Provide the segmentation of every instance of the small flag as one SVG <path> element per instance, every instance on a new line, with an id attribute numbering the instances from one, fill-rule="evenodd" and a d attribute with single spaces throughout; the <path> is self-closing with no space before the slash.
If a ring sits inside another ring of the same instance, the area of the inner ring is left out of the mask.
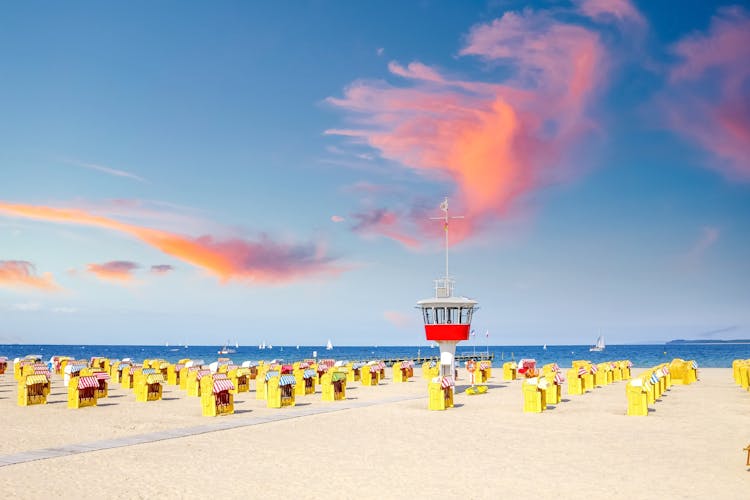
<path id="1" fill-rule="evenodd" d="M 446 221 L 444 224 L 444 229 L 447 233 L 448 229 L 448 224 Z"/>
<path id="2" fill-rule="evenodd" d="M 440 210 L 447 212 L 448 210 L 448 202 L 447 197 L 440 205 Z"/>
<path id="3" fill-rule="evenodd" d="M 486 332 L 485 337 L 488 338 L 489 338 L 489 330 L 486 330 Z"/>

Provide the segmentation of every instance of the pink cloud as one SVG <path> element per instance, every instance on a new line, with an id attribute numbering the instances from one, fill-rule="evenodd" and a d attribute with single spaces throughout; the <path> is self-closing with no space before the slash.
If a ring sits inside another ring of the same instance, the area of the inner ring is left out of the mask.
<path id="1" fill-rule="evenodd" d="M 127 234 L 169 255 L 204 269 L 225 282 L 232 280 L 249 281 L 257 283 L 278 283 L 296 280 L 319 274 L 337 274 L 345 269 L 334 266 L 321 245 L 307 244 L 302 245 L 274 242 L 266 235 L 261 234 L 256 241 L 234 238 L 217 239 L 210 235 L 191 237 L 133 224 L 124 223 L 114 219 L 97 215 L 83 210 L 0 202 L 0 214 L 13 217 L 20 217 L 59 223 L 74 224 L 98 227 Z"/>
<path id="2" fill-rule="evenodd" d="M 151 268 L 151 273 L 154 274 L 166 274 L 174 270 L 174 267 L 170 265 L 165 264 L 162 264 L 158 265 L 152 265 Z"/>
<path id="3" fill-rule="evenodd" d="M 61 289 L 55 282 L 50 273 L 45 273 L 40 276 L 36 275 L 36 271 L 34 265 L 27 261 L 5 260 L 7 261 L 0 261 L 0 286 L 12 288 L 33 289 L 44 291 L 57 291 Z"/>
<path id="4" fill-rule="evenodd" d="M 385 311 L 383 314 L 384 318 L 395 326 L 399 328 L 407 328 L 412 326 L 416 324 L 416 321 L 414 317 L 400 312 L 394 311 Z"/>
<path id="5" fill-rule="evenodd" d="M 392 74 L 408 79 L 404 86 L 395 86 L 384 82 L 358 81 L 346 88 L 342 98 L 328 98 L 329 103 L 350 112 L 357 126 L 328 130 L 327 134 L 338 135 L 372 147 L 381 157 L 407 167 L 432 182 L 455 186 L 451 201 L 467 218 L 452 234 L 452 241 L 459 241 L 482 227 L 487 221 L 506 216 L 525 195 L 548 184 L 568 180 L 579 173 L 568 158 L 592 124 L 586 116 L 586 108 L 593 101 L 607 74 L 606 51 L 595 32 L 581 26 L 556 21 L 549 13 L 526 10 L 521 13 L 507 13 L 497 20 L 471 27 L 459 55 L 478 57 L 487 64 L 507 68 L 510 76 L 497 83 L 453 79 L 422 63 L 414 62 L 405 67 L 392 62 L 388 67 Z M 359 215 L 360 223 L 354 229 L 378 232 L 414 247 L 418 238 L 431 233 L 422 219 L 424 211 L 409 210 L 410 218 L 394 217 L 382 211 Z"/>
<path id="6" fill-rule="evenodd" d="M 331 217 L 331 221 L 335 223 L 339 223 L 344 221 L 346 219 L 343 217 L 338 215 L 334 215 L 332 216 Z"/>
<path id="7" fill-rule="evenodd" d="M 412 62 L 405 68 L 396 62 L 393 61 L 388 64 L 389 71 L 395 75 L 400 76 L 405 78 L 443 83 L 444 81 L 443 77 L 435 70 L 419 62 Z"/>
<path id="8" fill-rule="evenodd" d="M 720 9 L 712 19 L 707 33 L 695 33 L 682 39 L 671 48 L 679 60 L 672 68 L 669 77 L 670 84 L 661 97 L 661 105 L 665 109 L 669 126 L 706 150 L 714 157 L 709 166 L 722 172 L 731 179 L 750 181 L 750 100 L 748 92 L 750 85 L 750 16 L 747 11 L 737 7 Z"/>
<path id="9" fill-rule="evenodd" d="M 612 20 L 622 23 L 630 23 L 641 27 L 645 27 L 647 23 L 645 18 L 629 0 L 579 0 L 578 2 L 581 13 L 599 22 L 605 22 Z"/>
<path id="10" fill-rule="evenodd" d="M 128 261 L 112 261 L 101 264 L 92 263 L 87 265 L 87 271 L 95 275 L 99 278 L 104 280 L 120 282 L 129 282 L 133 279 L 133 274 L 140 266 L 136 263 Z"/>
<path id="11" fill-rule="evenodd" d="M 416 248 L 420 246 L 419 240 L 404 234 L 398 215 L 394 212 L 383 209 L 374 209 L 372 210 L 354 214 L 350 217 L 358 222 L 352 227 L 353 231 L 366 236 L 374 236 L 378 235 L 387 237 L 395 240 L 410 248 Z"/>

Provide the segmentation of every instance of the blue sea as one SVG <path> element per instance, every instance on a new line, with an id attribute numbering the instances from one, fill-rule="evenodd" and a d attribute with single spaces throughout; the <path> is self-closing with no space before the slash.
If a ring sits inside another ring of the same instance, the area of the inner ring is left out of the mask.
<path id="1" fill-rule="evenodd" d="M 236 365 L 246 360 L 276 360 L 288 362 L 311 358 L 316 354 L 318 359 L 331 358 L 339 360 L 407 359 L 422 357 L 439 356 L 439 349 L 426 346 L 349 346 L 335 347 L 328 352 L 324 346 L 276 346 L 271 349 L 260 350 L 257 346 L 239 346 L 234 354 L 218 355 L 219 346 L 91 345 L 66 345 L 0 344 L 0 355 L 12 359 L 30 354 L 40 355 L 46 362 L 52 355 L 63 355 L 81 359 L 99 356 L 114 359 L 130 358 L 136 361 L 147 359 L 164 359 L 172 363 L 182 358 L 202 359 L 208 363 L 219 357 L 229 357 Z M 458 344 L 456 354 L 494 353 L 494 366 L 501 366 L 504 361 L 534 358 L 540 364 L 555 362 L 562 366 L 570 366 L 573 360 L 584 359 L 594 362 L 628 359 L 637 367 L 651 366 L 676 358 L 695 360 L 700 367 L 730 368 L 733 359 L 750 359 L 750 344 L 686 344 L 608 345 L 604 352 L 589 352 L 589 346 L 577 345 L 549 345 L 546 350 L 539 346 L 475 346 Z"/>

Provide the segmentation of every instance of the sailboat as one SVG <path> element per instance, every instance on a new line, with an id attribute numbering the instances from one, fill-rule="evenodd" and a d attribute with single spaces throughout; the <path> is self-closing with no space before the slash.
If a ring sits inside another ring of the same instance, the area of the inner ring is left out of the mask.
<path id="1" fill-rule="evenodd" d="M 265 350 L 266 348 L 266 344 L 264 340 L 258 347 L 259 350 Z"/>
<path id="2" fill-rule="evenodd" d="M 606 346 L 605 345 L 604 337 L 600 335 L 597 339 L 596 344 L 589 349 L 590 352 L 600 352 L 604 350 Z"/>
<path id="3" fill-rule="evenodd" d="M 543 350 L 547 350 L 547 345 L 546 342 L 543 346 Z"/>
<path id="4" fill-rule="evenodd" d="M 229 342 L 228 340 L 219 352 L 218 350 L 218 354 L 229 354 L 236 353 L 236 350 L 229 347 Z"/>
<path id="5" fill-rule="evenodd" d="M 332 342 L 329 338 L 326 345 L 326 350 L 332 350 L 333 348 Z"/>

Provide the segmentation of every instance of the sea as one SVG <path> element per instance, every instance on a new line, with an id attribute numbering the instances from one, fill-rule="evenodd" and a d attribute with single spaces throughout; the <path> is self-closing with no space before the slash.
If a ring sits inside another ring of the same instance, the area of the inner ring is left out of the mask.
<path id="1" fill-rule="evenodd" d="M 413 359 L 439 357 L 439 348 L 427 345 L 407 346 L 336 346 L 329 351 L 323 346 L 276 346 L 260 350 L 258 346 L 238 346 L 235 353 L 221 355 L 217 352 L 222 346 L 89 345 L 0 344 L 0 356 L 5 356 L 11 360 L 31 354 L 38 355 L 45 361 L 56 355 L 70 356 L 78 359 L 87 359 L 95 356 L 116 359 L 130 358 L 137 362 L 146 359 L 163 359 L 169 362 L 175 362 L 181 359 L 201 359 L 208 363 L 220 357 L 228 357 L 237 365 L 244 361 L 275 360 L 289 363 L 305 359 L 330 359 L 355 361 Z M 493 366 L 499 367 L 506 361 L 528 358 L 536 359 L 538 365 L 555 362 L 561 366 L 571 366 L 571 361 L 583 359 L 596 363 L 600 362 L 629 359 L 635 367 L 648 367 L 678 358 L 696 361 L 700 367 L 730 368 L 733 359 L 750 359 L 750 343 L 699 344 L 684 344 L 608 345 L 603 352 L 590 352 L 588 345 L 572 345 L 524 346 L 491 346 L 457 345 L 456 355 L 467 355 L 494 354 Z"/>

